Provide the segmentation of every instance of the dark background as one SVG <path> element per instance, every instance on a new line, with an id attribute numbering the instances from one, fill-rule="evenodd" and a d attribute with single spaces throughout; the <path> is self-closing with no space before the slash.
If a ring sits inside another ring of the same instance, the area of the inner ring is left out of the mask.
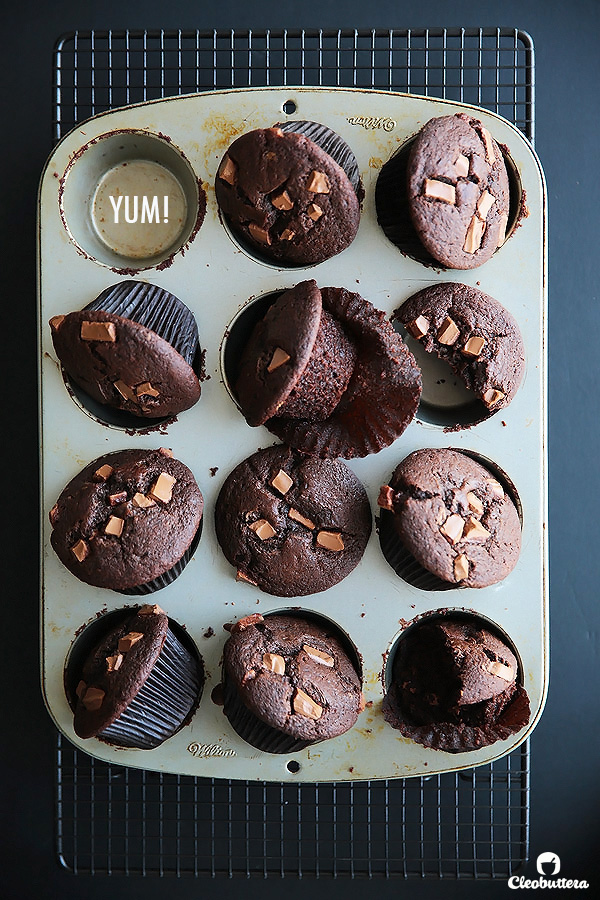
<path id="1" fill-rule="evenodd" d="M 549 198 L 549 309 L 551 669 L 549 702 L 532 739 L 531 820 L 531 858 L 524 874 L 535 878 L 535 857 L 550 849 L 561 856 L 562 875 L 591 881 L 590 896 L 600 883 L 598 810 L 600 802 L 598 695 L 600 656 L 598 647 L 600 470 L 597 462 L 600 322 L 597 272 L 600 198 L 600 136 L 598 90 L 600 83 L 600 2 L 589 0 L 490 3 L 473 0 L 421 0 L 417 3 L 349 0 L 344 3 L 222 0 L 214 5 L 181 0 L 90 3 L 58 0 L 49 3 L 15 2 L 3 16 L 0 90 L 3 102 L 1 219 L 2 311 L 0 315 L 2 341 L 3 467 L 0 476 L 4 589 L 2 593 L 2 803 L 0 853 L 0 895 L 6 898 L 103 897 L 191 897 L 206 893 L 226 898 L 244 896 L 337 898 L 345 896 L 506 897 L 507 883 L 324 880 L 210 881 L 74 877 L 58 867 L 54 847 L 53 777 L 55 733 L 40 696 L 38 652 L 38 539 L 35 224 L 36 184 L 52 144 L 52 49 L 57 36 L 74 29 L 139 28 L 227 29 L 332 28 L 404 28 L 468 26 L 515 26 L 531 33 L 536 47 L 536 148 L 546 172 Z"/>

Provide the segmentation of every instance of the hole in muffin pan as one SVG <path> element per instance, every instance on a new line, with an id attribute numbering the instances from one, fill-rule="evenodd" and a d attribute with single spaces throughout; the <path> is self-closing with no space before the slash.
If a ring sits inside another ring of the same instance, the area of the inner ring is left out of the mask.
<path id="1" fill-rule="evenodd" d="M 80 149 L 70 162 L 61 181 L 59 197 L 61 218 L 72 241 L 82 253 L 96 262 L 130 274 L 159 264 L 180 250 L 193 235 L 204 214 L 205 206 L 204 193 L 190 164 L 182 153 L 167 139 L 149 132 L 122 130 L 102 135 Z M 118 224 L 115 224 L 115 213 L 110 197 L 118 205 Z"/>
<path id="2" fill-rule="evenodd" d="M 286 289 L 278 291 L 271 292 L 249 300 L 238 312 L 228 325 L 220 347 L 220 358 L 221 376 L 226 389 L 237 407 L 240 408 L 234 389 L 234 385 L 238 376 L 239 360 L 256 324 L 263 319 L 271 305 L 284 293 Z"/>
<path id="3" fill-rule="evenodd" d="M 332 619 L 320 613 L 302 608 L 297 607 L 274 610 L 264 614 L 263 618 L 266 620 L 272 616 L 285 616 L 302 619 L 313 622 L 325 630 L 328 630 L 339 640 L 353 665 L 354 669 L 362 680 L 363 672 L 362 657 L 356 645 L 347 633 Z"/>
<path id="4" fill-rule="evenodd" d="M 408 633 L 422 623 L 451 618 L 468 622 L 474 622 L 489 631 L 505 643 L 515 656 L 518 664 L 517 682 L 523 686 L 523 666 L 521 657 L 514 643 L 510 637 L 497 623 L 478 612 L 463 608 L 450 608 L 431 610 L 420 614 L 404 626 L 391 642 L 384 656 L 384 665 L 381 675 L 381 681 L 386 694 L 389 690 L 391 685 L 394 661 L 400 643 Z"/>
<path id="5" fill-rule="evenodd" d="M 461 378 L 453 372 L 449 364 L 434 353 L 427 352 L 421 343 L 409 335 L 402 324 L 395 320 L 392 323 L 396 331 L 400 333 L 406 345 L 415 357 L 422 374 L 423 388 L 416 418 L 427 424 L 456 430 L 475 425 L 495 414 L 465 386 Z"/>
<path id="6" fill-rule="evenodd" d="M 125 619 L 133 614 L 138 607 L 134 605 L 109 612 L 99 613 L 94 620 L 83 625 L 76 634 L 66 657 L 63 675 L 65 694 L 70 709 L 74 712 L 76 704 L 76 689 L 79 682 L 85 661 L 97 643 L 101 641 L 103 636 Z M 205 675 L 203 659 L 195 643 L 185 628 L 169 617 L 169 627 L 179 641 L 197 661 L 203 680 Z"/>
<path id="7" fill-rule="evenodd" d="M 427 266 L 440 270 L 450 269 L 430 255 L 421 243 L 413 226 L 408 207 L 406 170 L 410 151 L 417 135 L 413 135 L 396 151 L 380 171 L 375 190 L 375 201 L 378 223 L 386 236 L 403 254 Z M 505 163 L 509 185 L 509 213 L 505 243 L 514 234 L 523 213 L 523 189 L 518 169 L 506 146 L 499 144 Z"/>
<path id="8" fill-rule="evenodd" d="M 295 760 L 289 760 L 286 766 L 287 769 L 290 773 L 295 774 L 299 772 L 301 768 L 301 766 L 299 762 Z"/>
<path id="9" fill-rule="evenodd" d="M 379 514 L 378 536 L 382 553 L 385 559 L 400 578 L 412 586 L 425 591 L 471 590 L 462 583 L 447 582 L 427 570 L 405 549 L 394 526 L 394 515 L 390 510 L 380 509 Z M 523 508 L 518 492 L 513 482 L 503 469 L 491 459 L 474 451 L 460 447 L 450 447 L 449 449 L 467 456 L 487 469 L 499 482 L 515 506 L 521 527 L 523 527 Z"/>
<path id="10" fill-rule="evenodd" d="M 297 109 L 297 103 L 293 100 L 290 99 L 283 103 L 282 107 L 282 111 L 288 115 L 295 113 Z"/>

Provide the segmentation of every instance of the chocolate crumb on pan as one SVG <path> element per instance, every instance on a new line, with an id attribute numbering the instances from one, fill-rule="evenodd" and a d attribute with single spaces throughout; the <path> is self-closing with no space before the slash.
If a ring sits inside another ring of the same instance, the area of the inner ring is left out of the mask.
<path id="1" fill-rule="evenodd" d="M 218 541 L 227 559 L 236 569 L 238 581 L 248 582 L 273 596 L 301 596 L 325 590 L 342 580 L 356 567 L 363 555 L 371 530 L 371 510 L 365 490 L 354 474 L 343 462 L 304 456 L 285 446 L 277 446 L 257 452 L 238 465 L 226 479 L 217 499 L 215 510 L 215 526 Z"/>
<path id="2" fill-rule="evenodd" d="M 523 340 L 515 319 L 497 300 L 477 289 L 460 283 L 447 282 L 433 285 L 420 291 L 408 299 L 394 313 L 394 319 L 402 323 L 412 337 L 419 341 L 427 352 L 434 354 L 446 362 L 481 403 L 481 412 L 476 421 L 481 421 L 509 405 L 521 384 L 525 367 L 525 354 Z"/>
<path id="3" fill-rule="evenodd" d="M 421 374 L 412 355 L 383 313 L 359 295 L 340 288 L 318 288 L 313 280 L 297 285 L 280 296 L 255 328 L 241 356 L 235 390 L 242 411 L 251 425 L 264 423 L 269 430 L 295 449 L 324 458 L 362 457 L 388 446 L 402 433 L 415 415 L 421 392 Z"/>
<path id="4" fill-rule="evenodd" d="M 333 625 L 304 619 L 301 612 L 293 616 L 280 615 L 254 616 L 242 619 L 231 628 L 230 637 L 225 645 L 223 661 L 224 711 L 234 729 L 246 742 L 263 751 L 273 753 L 293 752 L 344 733 L 352 728 L 364 706 L 360 676 Z"/>
<path id="5" fill-rule="evenodd" d="M 50 513 L 52 547 L 65 566 L 83 582 L 129 594 L 145 594 L 163 588 L 177 578 L 191 557 L 201 533 L 203 498 L 191 471 L 167 449 L 155 450 L 124 450 L 108 454 L 91 462 L 66 486 Z"/>
<path id="6" fill-rule="evenodd" d="M 301 266 L 319 263 L 339 253 L 351 244 L 358 230 L 360 208 L 356 190 L 343 168 L 325 151 L 306 136 L 276 127 L 256 130 L 241 136 L 229 147 L 220 164 L 215 183 L 215 190 L 220 209 L 233 232 L 255 255 L 284 265 Z"/>
<path id="7" fill-rule="evenodd" d="M 376 191 L 376 203 L 379 223 L 393 243 L 425 263 L 458 269 L 470 269 L 484 264 L 505 241 L 510 212 L 510 198 L 508 174 L 501 149 L 482 122 L 464 113 L 435 118 L 425 124 L 410 145 L 391 159 L 382 169 Z"/>
<path id="8" fill-rule="evenodd" d="M 440 580 L 449 586 L 480 588 L 499 582 L 510 573 L 518 561 L 521 545 L 521 526 L 515 504 L 490 471 L 463 453 L 448 449 L 422 449 L 412 453 L 398 465 L 389 483 L 381 487 L 378 505 L 393 515 L 393 534 L 388 515 L 380 530 L 382 553 L 398 574 L 410 583 L 427 590 L 440 590 Z"/>
<path id="9" fill-rule="evenodd" d="M 521 682 L 517 659 L 510 647 L 492 631 L 486 623 L 474 616 L 449 615 L 427 618 L 411 627 L 399 640 L 393 662 L 390 686 L 383 703 L 383 711 L 386 721 L 405 736 L 426 747 L 455 753 L 475 750 L 508 738 L 522 729 L 530 719 L 530 706 L 528 696 Z"/>
<path id="10" fill-rule="evenodd" d="M 204 682 L 204 671 L 201 659 L 186 648 L 171 628 L 168 617 L 158 605 L 141 607 L 107 632 L 87 656 L 78 679 L 74 699 L 74 727 L 76 734 L 85 739 L 95 737 L 106 743 L 126 748 L 153 749 L 173 735 L 189 721 L 199 702 Z"/>
<path id="11" fill-rule="evenodd" d="M 194 405 L 200 397 L 200 380 L 203 376 L 202 353 L 199 344 L 197 324 L 191 311 L 176 297 L 160 287 L 137 281 L 124 281 L 105 289 L 96 299 L 82 310 L 53 318 L 50 323 L 55 350 L 64 368 L 73 381 L 96 401 L 142 418 L 157 418 L 175 415 Z"/>

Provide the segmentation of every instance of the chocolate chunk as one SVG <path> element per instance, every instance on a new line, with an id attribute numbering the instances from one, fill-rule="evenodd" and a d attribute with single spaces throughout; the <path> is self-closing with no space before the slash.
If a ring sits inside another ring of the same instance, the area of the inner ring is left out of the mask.
<path id="1" fill-rule="evenodd" d="M 305 692 L 299 688 L 296 688 L 293 697 L 292 703 L 294 713 L 316 720 L 320 719 L 324 709 L 318 704 Z"/>
<path id="2" fill-rule="evenodd" d="M 122 518 L 112 515 L 109 518 L 104 530 L 104 534 L 120 537 L 123 531 L 124 524 L 124 520 Z"/>
<path id="3" fill-rule="evenodd" d="M 118 640 L 118 649 L 119 653 L 126 653 L 137 643 L 144 638 L 143 633 L 132 631 Z"/>
<path id="4" fill-rule="evenodd" d="M 440 181 L 433 179 L 425 179 L 424 186 L 424 196 L 431 199 L 438 200 L 454 205 L 456 202 L 456 190 L 454 186 L 445 182 Z"/>
<path id="5" fill-rule="evenodd" d="M 149 491 L 149 495 L 154 499 L 166 504 L 172 500 L 172 489 L 176 482 L 175 478 L 166 472 L 161 472 L 158 478 Z"/>
<path id="6" fill-rule="evenodd" d="M 310 530 L 314 530 L 316 526 L 314 522 L 308 518 L 303 516 L 299 511 L 293 508 L 290 508 L 288 515 L 291 519 L 298 522 L 303 525 Z"/>
<path id="7" fill-rule="evenodd" d="M 111 322 L 81 321 L 80 335 L 81 339 L 87 341 L 110 342 L 115 342 L 117 339 L 116 325 Z"/>
<path id="8" fill-rule="evenodd" d="M 283 675 L 285 671 L 285 659 L 280 655 L 272 653 L 265 653 L 262 658 L 263 664 L 266 669 L 276 674 Z"/>
<path id="9" fill-rule="evenodd" d="M 266 519 L 260 519 L 249 525 L 250 529 L 255 532 L 262 541 L 268 540 L 276 535 L 276 531 Z"/>
<path id="10" fill-rule="evenodd" d="M 322 530 L 318 532 L 316 539 L 317 544 L 325 549 L 334 552 L 339 552 L 344 550 L 344 543 L 340 532 L 334 532 Z"/>
<path id="11" fill-rule="evenodd" d="M 83 562 L 87 558 L 89 554 L 89 545 L 81 538 L 76 544 L 71 547 L 71 551 L 79 562 Z"/>
<path id="12" fill-rule="evenodd" d="M 313 193 L 328 194 L 331 189 L 329 180 L 326 174 L 317 170 L 313 170 L 309 177 L 307 184 L 307 190 Z"/>

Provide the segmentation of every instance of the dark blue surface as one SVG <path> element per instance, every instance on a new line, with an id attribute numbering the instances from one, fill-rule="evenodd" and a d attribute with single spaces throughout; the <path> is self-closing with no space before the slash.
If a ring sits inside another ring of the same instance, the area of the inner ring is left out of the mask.
<path id="1" fill-rule="evenodd" d="M 52 147 L 51 104 L 52 47 L 58 35 L 75 28 L 282 28 L 506 26 L 523 28 L 533 36 L 536 49 L 536 145 L 548 182 L 550 235 L 549 252 L 551 680 L 547 708 L 532 738 L 531 856 L 526 875 L 535 877 L 535 857 L 545 850 L 560 854 L 564 877 L 587 878 L 599 891 L 598 814 L 600 800 L 598 699 L 600 662 L 598 642 L 600 555 L 598 548 L 600 493 L 598 391 L 600 334 L 598 260 L 599 160 L 600 4 L 594 0 L 489 3 L 461 0 L 406 4 L 374 0 L 370 3 L 266 2 L 254 5 L 228 0 L 212 5 L 180 0 L 93 4 L 59 1 L 47 4 L 17 3 L 6 13 L 2 56 L 3 136 L 2 226 L 4 410 L 3 531 L 5 577 L 3 662 L 7 663 L 3 687 L 2 796 L 6 800 L 1 847 L 0 892 L 4 897 L 151 897 L 242 896 L 334 898 L 345 896 L 491 897 L 508 895 L 506 883 L 326 882 L 209 882 L 74 878 L 58 868 L 53 848 L 53 765 L 54 730 L 40 697 L 38 671 L 37 497 L 35 259 L 34 225 L 37 182 L 45 159 Z"/>

